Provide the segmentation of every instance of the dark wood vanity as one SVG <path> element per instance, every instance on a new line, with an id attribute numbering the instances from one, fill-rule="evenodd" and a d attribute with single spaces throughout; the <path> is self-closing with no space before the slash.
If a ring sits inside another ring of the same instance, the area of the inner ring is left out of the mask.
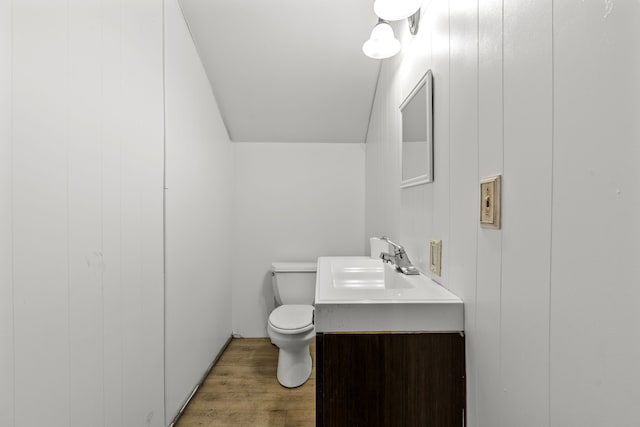
<path id="1" fill-rule="evenodd" d="M 437 427 L 464 426 L 465 394 L 465 346 L 463 334 L 457 333 L 412 333 L 367 332 L 363 333 L 318 333 L 316 345 L 316 426 L 321 427 Z"/>

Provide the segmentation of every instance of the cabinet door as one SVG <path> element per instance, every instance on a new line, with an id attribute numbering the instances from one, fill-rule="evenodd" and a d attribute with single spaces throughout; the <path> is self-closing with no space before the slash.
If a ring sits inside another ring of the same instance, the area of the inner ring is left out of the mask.
<path id="1" fill-rule="evenodd" d="M 317 344 L 318 394 L 317 399 L 318 425 L 329 427 L 374 427 L 379 426 L 392 427 L 431 426 L 438 427 L 463 426 L 465 398 L 465 379 L 464 338 L 456 333 L 428 334 L 320 334 Z"/>

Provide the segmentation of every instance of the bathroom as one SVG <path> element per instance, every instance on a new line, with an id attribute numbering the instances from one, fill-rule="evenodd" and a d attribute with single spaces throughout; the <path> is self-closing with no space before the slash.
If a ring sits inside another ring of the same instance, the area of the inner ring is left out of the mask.
<path id="1" fill-rule="evenodd" d="M 0 2 L 0 426 L 168 426 L 231 335 L 267 338 L 266 321 L 274 305 L 269 266 L 275 261 L 309 261 L 321 256 L 366 255 L 371 236 L 387 235 L 403 245 L 419 269 L 429 272 L 429 241 L 442 240 L 442 272 L 433 278 L 463 300 L 466 353 L 466 426 L 635 426 L 640 368 L 638 263 L 640 112 L 640 3 L 636 0 L 477 0 L 424 0 L 417 34 L 412 36 L 405 21 L 391 24 L 404 49 L 389 60 L 369 60 L 360 49 L 377 20 L 368 1 L 310 3 L 289 1 L 262 20 L 257 12 L 229 22 L 229 45 L 267 37 L 254 27 L 290 29 L 331 30 L 347 23 L 353 51 L 371 70 L 335 92 L 367 86 L 365 108 L 350 108 L 348 96 L 304 122 L 291 120 L 271 129 L 308 130 L 308 136 L 280 133 L 249 142 L 235 139 L 210 82 L 196 26 L 211 6 L 230 8 L 231 1 L 213 0 L 9 0 Z M 433 72 L 433 183 L 400 189 L 400 103 L 427 68 Z M 502 175 L 502 228 L 486 229 L 479 224 L 480 179 Z M 296 54 L 275 65 L 302 73 L 294 82 L 312 88 L 329 78 L 303 72 L 326 66 L 346 74 L 355 70 L 328 63 L 323 49 L 306 56 L 318 62 L 298 64 Z M 334 110 L 360 127 L 357 135 L 337 141 L 311 131 Z M 225 50 L 227 57 L 259 69 L 266 66 L 267 50 L 258 59 Z M 256 88 L 273 84 L 249 73 Z M 234 1 L 265 14 L 264 5 Z M 346 51 L 346 39 L 333 41 Z"/>

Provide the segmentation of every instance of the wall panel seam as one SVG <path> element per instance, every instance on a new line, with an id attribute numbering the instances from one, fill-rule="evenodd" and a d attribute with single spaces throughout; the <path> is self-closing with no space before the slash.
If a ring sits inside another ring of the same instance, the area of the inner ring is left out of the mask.
<path id="1" fill-rule="evenodd" d="M 64 133 L 66 162 L 66 207 L 66 257 L 67 307 L 67 391 L 67 397 L 68 423 L 71 424 L 72 415 L 71 402 L 72 391 L 71 382 L 72 359 L 71 336 L 71 279 L 70 274 L 71 270 L 70 247 L 70 146 L 70 102 L 69 95 L 71 86 L 70 75 L 71 68 L 70 49 L 71 40 L 70 33 L 70 0 L 66 0 L 65 4 L 66 10 L 66 79 L 65 92 L 67 96 L 65 108 L 65 129 Z"/>
<path id="2" fill-rule="evenodd" d="M 451 106 L 451 9 L 450 2 L 447 0 L 448 41 L 447 59 L 448 73 L 448 102 L 448 113 L 447 117 L 448 123 L 448 133 L 447 137 L 448 159 L 449 163 L 448 170 L 449 175 L 448 180 L 449 191 L 448 192 L 448 213 L 449 217 L 448 224 L 449 231 L 448 229 L 449 246 L 451 246 L 452 226 L 453 221 L 451 220 L 452 206 L 453 201 L 452 192 L 453 180 L 451 175 L 452 167 L 451 142 L 451 113 L 452 115 Z M 451 289 L 451 283 L 445 283 L 447 288 Z M 450 249 L 446 249 L 448 254 L 452 253 Z M 448 277 L 452 276 L 449 272 Z"/>
<path id="3" fill-rule="evenodd" d="M 100 67 L 100 101 L 101 106 L 100 129 L 99 159 L 100 167 L 100 199 L 99 219 L 100 225 L 100 262 L 104 265 L 104 176 L 104 157 L 105 129 L 104 92 L 104 81 L 105 67 L 104 60 L 105 56 L 103 50 L 100 56 L 101 60 Z M 100 273 L 100 291 L 102 331 L 101 348 L 101 352 L 102 358 L 101 362 L 102 366 L 102 397 L 101 401 L 103 413 L 102 414 L 102 426 L 106 427 L 106 407 L 105 402 L 106 398 L 105 351 L 106 353 L 105 336 L 105 320 L 106 316 L 105 309 L 104 271 L 104 267 Z M 103 0 L 100 3 L 101 10 L 100 19 L 100 49 L 104 49 L 104 17 Z"/>
<path id="4" fill-rule="evenodd" d="M 476 5 L 476 112 L 477 116 L 476 129 L 476 147 L 477 151 L 476 160 L 476 175 L 480 180 L 480 87 L 480 0 L 477 0 Z M 475 241 L 476 245 L 475 256 L 475 291 L 474 318 L 477 327 L 478 309 L 478 296 L 479 274 L 478 262 L 479 258 L 478 254 L 480 249 L 479 234 L 479 225 L 476 221 L 475 230 Z M 476 427 L 478 420 L 478 389 L 479 383 L 478 378 L 477 369 L 472 369 L 476 377 L 474 383 L 474 392 L 473 399 L 475 402 L 474 406 L 475 412 L 470 416 L 469 412 L 465 412 L 465 424 L 469 418 L 473 419 L 471 425 Z M 478 187 L 476 182 L 476 188 Z"/>
<path id="5" fill-rule="evenodd" d="M 162 217 L 162 228 L 163 232 L 162 239 L 163 277 L 163 324 L 162 328 L 163 342 L 163 358 L 162 362 L 163 368 L 163 422 L 167 425 L 167 366 L 166 362 L 167 358 L 167 280 L 167 254 L 166 250 L 167 240 L 167 202 L 166 198 L 167 184 L 167 170 L 166 166 L 167 152 L 167 133 L 166 118 L 167 114 L 166 95 L 166 0 L 162 0 L 162 33 L 161 37 L 162 41 L 162 108 L 163 116 L 162 120 L 163 124 L 163 180 L 162 203 L 163 208 Z"/>
<path id="6" fill-rule="evenodd" d="M 502 322 L 503 318 L 502 311 L 502 302 L 503 274 L 504 268 L 503 264 L 504 244 L 504 231 L 500 231 L 500 236 L 500 288 L 498 310 L 498 361 L 499 370 L 498 372 L 500 389 L 503 384 L 502 353 Z M 504 73 L 504 11 L 504 0 L 501 1 L 501 29 L 500 31 L 501 37 L 501 113 L 502 149 L 501 147 L 502 161 L 502 166 L 501 171 L 504 179 L 505 164 L 504 160 L 505 142 L 505 108 L 504 110 L 505 100 Z M 498 427 L 502 424 L 502 420 L 500 407 L 498 407 Z M 504 195 L 504 185 L 501 191 Z"/>
<path id="7" fill-rule="evenodd" d="M 119 299 L 119 308 L 123 309 L 119 317 L 119 330 L 120 370 L 120 392 L 119 396 L 120 404 L 120 425 L 125 426 L 124 421 L 125 417 L 124 410 L 125 406 L 124 401 L 125 390 L 123 377 L 124 371 L 125 356 L 124 351 L 123 313 L 124 313 L 122 292 L 123 288 L 123 211 L 123 155 L 122 143 L 123 141 L 123 130 L 122 115 L 118 114 L 118 125 L 120 129 L 120 134 L 118 140 L 118 157 L 119 165 L 118 177 L 119 181 L 118 186 L 118 200 L 119 218 L 118 230 L 119 234 L 118 238 L 119 276 L 118 281 L 119 291 L 118 295 Z M 124 5 L 127 0 L 119 0 L 119 7 L 119 48 L 120 72 L 119 76 L 120 102 L 123 97 L 124 89 L 124 56 L 123 52 L 124 38 Z"/>
<path id="8" fill-rule="evenodd" d="M 554 153 L 555 131 L 555 79 L 554 70 L 555 66 L 554 37 L 554 31 L 555 27 L 554 22 L 554 0 L 551 0 L 551 70 L 551 100 L 550 104 L 551 120 L 551 148 L 550 152 L 551 156 L 550 163 L 551 174 L 550 187 L 550 202 L 549 251 L 549 271 L 548 316 L 548 337 L 547 357 L 548 361 L 547 382 L 548 392 L 547 396 L 548 402 L 548 426 L 551 427 L 552 412 L 551 399 L 552 363 L 551 356 L 552 334 L 551 336 L 552 324 L 552 308 L 553 248 L 553 233 L 554 189 Z"/>
<path id="9" fill-rule="evenodd" d="M 14 31 L 14 0 L 10 0 L 10 38 L 10 50 L 11 48 L 10 56 L 11 60 L 10 69 L 10 126 L 10 139 L 9 146 L 11 159 L 10 162 L 11 169 L 9 173 L 11 181 L 9 185 L 10 191 L 10 200 L 11 204 L 9 221 L 10 225 L 11 240 L 10 245 L 11 261 L 10 259 L 11 300 L 12 338 L 12 351 L 13 355 L 11 363 L 12 367 L 12 425 L 15 427 L 15 419 L 16 413 L 15 409 L 16 383 L 15 367 L 16 353 L 16 342 L 15 338 L 16 334 L 15 319 L 15 231 L 14 222 L 15 213 L 14 174 L 14 93 L 15 89 L 14 82 L 14 66 L 15 62 L 14 57 L 15 48 Z"/>

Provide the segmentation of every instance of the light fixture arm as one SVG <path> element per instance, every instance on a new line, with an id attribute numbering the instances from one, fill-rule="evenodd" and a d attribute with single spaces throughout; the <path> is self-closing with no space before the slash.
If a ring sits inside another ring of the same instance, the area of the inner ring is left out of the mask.
<path id="1" fill-rule="evenodd" d="M 418 9 L 415 13 L 407 18 L 410 31 L 411 35 L 416 35 L 419 29 L 420 15 L 421 9 Z"/>

